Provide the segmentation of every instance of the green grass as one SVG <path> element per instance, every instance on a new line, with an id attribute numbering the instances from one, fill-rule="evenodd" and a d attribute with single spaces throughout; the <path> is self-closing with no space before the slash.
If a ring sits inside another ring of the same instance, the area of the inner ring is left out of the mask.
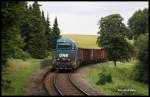
<path id="1" fill-rule="evenodd" d="M 40 70 L 40 61 L 41 63 L 42 59 L 28 59 L 25 61 L 24 61 L 20 59 L 9 59 L 8 63 L 9 67 L 6 70 L 7 74 L 5 75 L 1 75 L 6 79 L 11 80 L 11 82 L 10 87 L 12 88 L 5 89 L 4 90 L 2 86 L 2 95 L 23 95 L 24 91 L 24 88 L 27 83 L 27 79 L 28 81 L 29 79 L 33 73 L 39 72 Z"/>
<path id="2" fill-rule="evenodd" d="M 92 66 L 92 67 L 87 74 L 87 75 L 84 76 L 85 79 L 90 80 L 88 81 L 97 88 L 102 94 L 107 95 L 123 95 L 122 92 L 119 92 L 116 90 L 121 89 L 129 89 L 131 90 L 132 89 L 137 91 L 131 93 L 129 92 L 125 92 L 126 95 L 149 95 L 148 92 L 148 85 L 138 82 L 137 82 L 133 80 L 132 79 L 130 75 L 131 75 L 133 66 L 134 66 L 133 62 L 127 63 L 117 63 L 117 67 L 114 66 L 112 62 L 108 62 L 106 63 L 98 64 L 94 66 Z M 98 74 L 103 71 L 108 72 L 110 72 L 112 76 L 112 82 L 107 82 L 106 84 L 102 85 L 97 85 L 96 83 L 98 82 L 99 78 Z M 128 93 L 130 94 L 127 94 Z"/>
<path id="3" fill-rule="evenodd" d="M 132 46 L 134 44 L 134 40 L 133 39 L 131 40 L 127 39 L 127 42 L 131 44 Z"/>
<path id="4" fill-rule="evenodd" d="M 76 41 L 77 43 L 78 41 L 79 47 L 84 48 L 99 48 L 96 43 L 97 37 L 96 35 L 69 35 L 65 34 L 67 35 L 61 35 L 66 38 L 70 38 Z"/>
<path id="5" fill-rule="evenodd" d="M 48 60 L 53 58 L 52 57 L 53 52 L 48 52 L 48 57 L 44 58 L 44 60 Z"/>

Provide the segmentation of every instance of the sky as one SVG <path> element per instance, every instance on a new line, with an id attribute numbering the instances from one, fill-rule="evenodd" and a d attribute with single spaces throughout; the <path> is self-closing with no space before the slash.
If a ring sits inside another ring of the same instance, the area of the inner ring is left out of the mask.
<path id="1" fill-rule="evenodd" d="M 59 29 L 60 27 L 61 34 L 73 34 L 92 35 L 97 35 L 98 30 L 99 26 L 98 24 L 100 19 L 103 17 L 113 14 L 120 14 L 124 19 L 123 23 L 127 24 L 128 19 L 134 14 L 134 12 L 140 9 L 142 10 L 145 8 L 149 8 L 148 3 L 148 2 L 144 1 L 136 2 L 138 1 L 118 2 L 113 2 L 109 1 L 105 2 L 97 2 L 99 1 L 93 2 L 89 1 L 83 2 L 79 1 L 81 2 L 50 2 L 46 1 L 44 2 L 40 1 L 38 2 L 41 6 L 40 5 L 40 9 L 44 11 L 45 15 L 45 18 L 48 14 L 50 20 L 51 26 L 52 28 L 53 23 L 56 16 L 58 20 Z M 28 2 L 28 4 L 32 4 L 34 2 Z"/>

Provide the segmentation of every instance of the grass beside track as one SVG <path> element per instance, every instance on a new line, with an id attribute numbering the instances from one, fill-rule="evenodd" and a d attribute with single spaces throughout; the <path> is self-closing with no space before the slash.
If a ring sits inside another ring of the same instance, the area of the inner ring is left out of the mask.
<path id="1" fill-rule="evenodd" d="M 43 62 L 43 59 L 28 59 L 24 61 L 20 59 L 9 59 L 8 64 L 7 62 L 8 66 L 6 70 L 6 73 L 8 74 L 3 74 L 2 77 L 11 81 L 10 87 L 8 89 L 4 89 L 2 86 L 2 95 L 24 95 L 24 90 L 26 83 L 27 85 L 27 80 L 29 80 L 29 79 L 33 73 L 39 72 L 40 70 L 40 64 L 42 60 Z"/>
<path id="2" fill-rule="evenodd" d="M 135 81 L 134 81 L 130 75 L 131 75 L 133 66 L 134 66 L 134 63 L 133 62 L 127 63 L 117 63 L 117 67 L 116 68 L 112 62 L 108 62 L 106 63 L 98 64 L 91 67 L 91 68 L 87 74 L 83 77 L 87 80 L 98 89 L 101 93 L 105 95 L 149 95 L 149 90 L 148 85 Z M 107 82 L 106 84 L 102 85 L 97 85 L 96 83 L 98 82 L 99 78 L 98 74 L 103 71 L 105 70 L 105 72 L 110 72 L 112 76 L 112 82 Z M 121 92 L 119 92 L 118 89 L 131 90 L 135 90 L 135 91 L 131 93 L 132 92 L 124 92 L 125 93 Z"/>

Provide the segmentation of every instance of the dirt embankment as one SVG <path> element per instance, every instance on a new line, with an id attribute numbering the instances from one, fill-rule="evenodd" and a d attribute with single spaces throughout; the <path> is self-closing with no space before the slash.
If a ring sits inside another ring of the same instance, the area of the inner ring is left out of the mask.
<path id="1" fill-rule="evenodd" d="M 28 95 L 33 96 L 42 96 L 47 95 L 46 91 L 44 90 L 43 83 L 43 78 L 46 73 L 50 70 L 51 60 L 45 60 L 41 62 L 41 67 L 40 71 L 37 72 L 32 75 L 28 81 L 26 86 L 24 90 L 25 94 L 23 95 L 28 96 L 30 96 Z"/>

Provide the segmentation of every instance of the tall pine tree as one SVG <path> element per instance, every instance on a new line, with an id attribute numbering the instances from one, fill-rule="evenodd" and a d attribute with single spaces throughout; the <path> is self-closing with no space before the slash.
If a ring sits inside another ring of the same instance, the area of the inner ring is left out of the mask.
<path id="1" fill-rule="evenodd" d="M 2 56 L 1 54 L 2 60 L 2 64 L 6 64 L 5 63 L 8 58 L 22 58 L 23 52 L 22 47 L 23 49 L 24 43 L 23 45 L 23 40 L 21 38 L 20 31 L 19 27 L 21 19 L 21 13 L 22 15 L 25 9 L 26 2 L 12 1 L 9 2 L 5 1 L 1 4 L 2 6 L 2 11 L 1 9 L 2 15 Z"/>
<path id="2" fill-rule="evenodd" d="M 7 73 L 8 72 L 5 72 L 7 64 L 6 63 L 9 58 L 24 58 L 24 56 L 25 52 L 22 49 L 24 45 L 23 41 L 20 34 L 20 30 L 21 16 L 24 12 L 26 4 L 26 2 L 12 1 L 3 1 L 1 4 L 2 7 L 1 8 L 2 20 L 1 18 L 2 22 L 2 28 L 1 32 L 2 38 L 1 37 L 2 41 L 1 58 L 2 59 L 1 63 L 2 69 L 2 73 L 3 75 Z M 6 77 L 2 76 L 2 88 L 7 88 L 11 85 L 8 83 L 12 82 L 9 80 L 4 78 Z"/>
<path id="3" fill-rule="evenodd" d="M 37 1 L 35 1 L 32 6 L 32 8 L 29 8 L 30 15 L 29 19 L 30 21 L 28 25 L 29 25 L 29 31 L 27 33 L 26 40 L 27 44 L 26 42 L 26 48 L 29 53 L 30 53 L 32 57 L 37 58 L 42 58 L 46 57 L 47 53 L 46 55 L 46 48 L 47 50 L 46 45 L 47 41 L 45 35 L 45 25 L 43 25 L 43 21 L 42 14 L 41 12 Z"/>
<path id="4" fill-rule="evenodd" d="M 53 47 L 54 50 L 56 47 L 56 43 L 57 39 L 61 38 L 59 26 L 58 28 L 58 23 L 57 18 L 56 16 L 53 26 L 52 31 L 51 35 L 52 33 L 52 37 Z"/>
<path id="5" fill-rule="evenodd" d="M 48 45 L 47 46 L 47 50 L 51 51 L 52 47 L 52 38 L 51 31 L 52 33 L 50 26 L 49 17 L 47 13 L 46 26 L 46 35 L 48 43 L 47 41 Z"/>

